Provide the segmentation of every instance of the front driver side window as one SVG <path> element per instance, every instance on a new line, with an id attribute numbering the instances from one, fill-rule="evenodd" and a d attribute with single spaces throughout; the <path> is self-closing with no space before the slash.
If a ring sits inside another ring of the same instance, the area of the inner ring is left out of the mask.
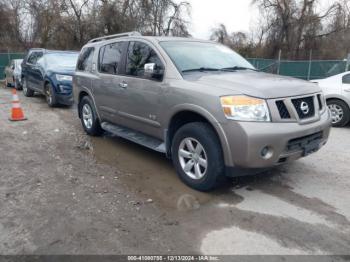
<path id="1" fill-rule="evenodd" d="M 350 74 L 346 74 L 348 75 L 344 75 L 342 79 L 342 83 L 345 84 L 350 84 Z"/>
<path id="2" fill-rule="evenodd" d="M 33 52 L 28 59 L 27 63 L 32 64 L 34 65 L 43 55 L 43 53 L 41 52 Z"/>
<path id="3" fill-rule="evenodd" d="M 126 75 L 134 76 L 142 78 L 146 78 L 145 74 L 144 69 L 145 64 L 152 63 L 156 63 L 156 70 L 163 70 L 164 67 L 160 59 L 156 53 L 151 47 L 144 43 L 140 42 L 130 42 L 127 54 L 126 69 Z"/>

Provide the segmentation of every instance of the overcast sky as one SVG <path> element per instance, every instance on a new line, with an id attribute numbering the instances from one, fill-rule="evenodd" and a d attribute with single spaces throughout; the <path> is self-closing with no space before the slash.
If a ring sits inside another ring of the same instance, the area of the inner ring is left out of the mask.
<path id="1" fill-rule="evenodd" d="M 190 33 L 197 38 L 208 39 L 211 33 L 211 29 L 220 23 L 222 23 L 226 25 L 228 32 L 239 31 L 244 31 L 248 32 L 253 24 L 258 13 L 257 8 L 251 5 L 252 0 L 188 0 L 192 6 L 192 22 L 190 28 Z M 321 9 L 324 10 L 324 8 L 334 1 L 332 0 L 321 0 L 322 5 Z"/>
<path id="2" fill-rule="evenodd" d="M 220 23 L 224 23 L 226 25 L 229 32 L 234 31 L 249 31 L 251 18 L 254 12 L 252 11 L 251 0 L 189 0 L 192 6 L 192 24 L 190 28 L 190 32 L 194 37 L 208 39 L 211 33 L 211 29 Z"/>

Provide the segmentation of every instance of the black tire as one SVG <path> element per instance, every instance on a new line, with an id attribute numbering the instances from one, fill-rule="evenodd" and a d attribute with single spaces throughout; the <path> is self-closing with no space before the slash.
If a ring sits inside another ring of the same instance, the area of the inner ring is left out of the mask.
<path id="1" fill-rule="evenodd" d="M 347 125 L 349 123 L 350 119 L 350 111 L 349 107 L 346 103 L 341 100 L 337 99 L 331 99 L 326 101 L 329 108 L 331 111 L 332 112 L 331 108 L 333 107 L 337 107 L 342 109 L 343 113 L 343 115 L 341 119 L 337 122 L 334 122 L 332 123 L 333 127 L 343 127 Z"/>
<path id="2" fill-rule="evenodd" d="M 193 122 L 185 125 L 178 130 L 173 138 L 171 152 L 172 150 L 172 158 L 174 166 L 180 179 L 191 188 L 201 191 L 210 191 L 221 185 L 222 182 L 226 180 L 224 175 L 225 167 L 221 145 L 221 144 L 214 130 L 209 124 L 201 122 Z M 180 146 L 186 138 L 192 138 L 199 142 L 204 149 L 207 161 L 207 168 L 203 177 L 199 179 L 194 179 L 187 175 L 181 165 L 179 154 Z"/>
<path id="3" fill-rule="evenodd" d="M 5 74 L 5 88 L 10 87 L 10 85 L 7 80 L 7 76 Z"/>
<path id="4" fill-rule="evenodd" d="M 24 96 L 29 97 L 33 97 L 35 92 L 33 91 L 35 90 L 30 89 L 28 85 L 28 80 L 25 78 L 22 79 L 23 87 L 23 92 Z"/>
<path id="5" fill-rule="evenodd" d="M 17 90 L 21 90 L 21 87 L 17 79 L 15 78 L 13 78 L 14 86 L 15 89 Z"/>
<path id="6" fill-rule="evenodd" d="M 45 86 L 45 95 L 46 101 L 49 107 L 56 107 L 58 105 L 57 100 L 54 89 L 50 83 L 47 83 Z"/>
<path id="7" fill-rule="evenodd" d="M 96 110 L 92 101 L 89 96 L 84 96 L 80 102 L 79 105 L 79 114 L 81 121 L 83 127 L 86 133 L 91 136 L 99 136 L 103 134 L 103 130 L 100 125 L 100 122 L 97 116 Z M 83 110 L 85 105 L 86 105 L 91 109 L 92 117 L 92 124 L 90 127 L 86 125 L 84 121 Z"/>

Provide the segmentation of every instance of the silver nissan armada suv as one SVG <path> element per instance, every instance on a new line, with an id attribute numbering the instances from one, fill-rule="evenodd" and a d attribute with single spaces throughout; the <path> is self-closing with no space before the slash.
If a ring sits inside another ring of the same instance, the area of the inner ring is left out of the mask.
<path id="1" fill-rule="evenodd" d="M 146 37 L 134 32 L 93 39 L 82 48 L 73 80 L 74 97 L 78 105 L 79 116 L 84 129 L 89 135 L 96 136 L 105 131 L 165 154 L 171 159 L 181 180 L 192 188 L 202 191 L 212 190 L 227 177 L 255 174 L 272 167 L 290 162 L 318 151 L 327 141 L 330 133 L 331 119 L 322 92 L 317 85 L 301 80 L 258 72 L 250 63 L 229 48 L 213 42 L 183 38 L 161 37 Z"/>

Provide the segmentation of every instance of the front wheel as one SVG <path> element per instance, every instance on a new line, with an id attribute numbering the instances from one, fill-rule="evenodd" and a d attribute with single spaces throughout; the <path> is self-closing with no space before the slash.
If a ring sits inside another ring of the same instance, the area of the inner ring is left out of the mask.
<path id="1" fill-rule="evenodd" d="M 196 122 L 194 123 L 186 124 L 177 131 L 174 137 L 172 145 L 172 157 L 175 168 L 180 178 L 184 183 L 193 188 L 200 191 L 208 191 L 212 190 L 218 186 L 224 181 L 224 164 L 223 155 L 220 142 L 215 132 L 209 124 L 200 122 Z"/>
<path id="2" fill-rule="evenodd" d="M 332 99 L 327 101 L 327 104 L 329 109 L 331 113 L 332 121 L 332 125 L 335 127 L 343 127 L 347 125 L 349 123 L 350 119 L 350 110 L 347 104 L 344 102 L 340 100 L 336 99 Z"/>
<path id="3" fill-rule="evenodd" d="M 48 107 L 53 107 L 57 106 L 57 101 L 55 93 L 53 88 L 51 84 L 47 83 L 49 84 L 46 84 L 45 89 L 45 95 L 47 103 L 50 106 Z"/>
<path id="4" fill-rule="evenodd" d="M 92 101 L 88 96 L 84 96 L 79 104 L 79 115 L 81 119 L 82 125 L 85 131 L 88 135 L 94 136 L 98 136 L 102 134 L 103 132 L 102 128 L 101 128 L 99 120 Z"/>
<path id="5" fill-rule="evenodd" d="M 17 78 L 13 78 L 14 88 L 17 90 L 21 90 L 21 86 L 18 79 Z"/>
<path id="6" fill-rule="evenodd" d="M 23 92 L 24 96 L 29 97 L 33 97 L 34 95 L 34 91 L 28 87 L 28 80 L 24 78 L 22 79 L 23 87 Z"/>
<path id="7" fill-rule="evenodd" d="M 10 87 L 10 83 L 9 85 L 6 74 L 5 76 L 5 87 Z"/>

